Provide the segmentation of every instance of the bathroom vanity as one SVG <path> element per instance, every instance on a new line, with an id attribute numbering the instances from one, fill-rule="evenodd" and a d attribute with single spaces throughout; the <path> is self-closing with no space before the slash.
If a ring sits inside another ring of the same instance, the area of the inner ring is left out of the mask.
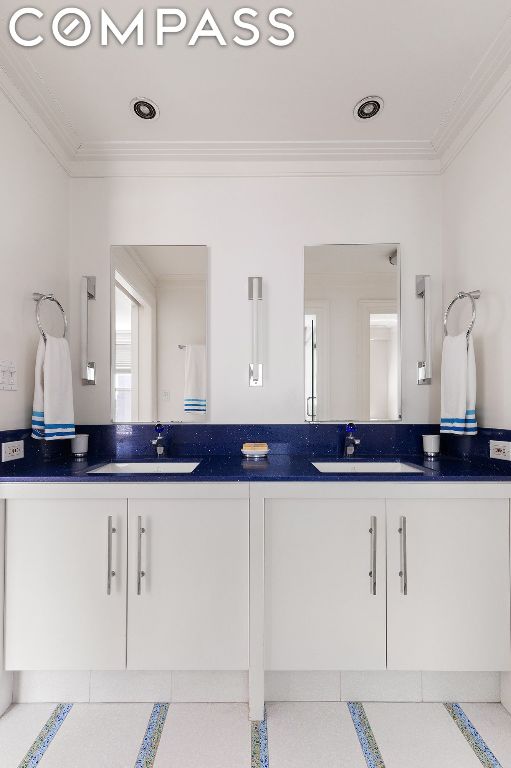
<path id="1" fill-rule="evenodd" d="M 511 669 L 510 560 L 510 518 L 511 480 L 495 482 L 432 479 L 432 475 L 359 475 L 359 479 L 321 472 L 298 460 L 267 482 L 263 473 L 240 482 L 240 460 L 218 457 L 217 480 L 211 478 L 215 461 L 204 459 L 192 475 L 157 476 L 139 475 L 137 480 L 83 473 L 79 482 L 25 482 L 20 479 L 0 484 L 6 519 L 5 657 L 9 670 L 249 670 L 251 719 L 260 719 L 264 709 L 264 670 L 371 670 L 502 671 Z M 298 467 L 311 472 L 307 482 L 300 478 Z"/>

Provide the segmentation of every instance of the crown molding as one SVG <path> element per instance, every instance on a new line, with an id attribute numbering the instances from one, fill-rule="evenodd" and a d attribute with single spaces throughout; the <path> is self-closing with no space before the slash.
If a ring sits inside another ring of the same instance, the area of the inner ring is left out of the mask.
<path id="1" fill-rule="evenodd" d="M 38 137 L 46 147 L 51 154 L 66 172 L 70 175 L 70 169 L 68 163 L 70 159 L 68 154 L 64 150 L 60 141 L 55 137 L 55 133 L 45 124 L 28 99 L 21 94 L 6 71 L 2 63 L 0 63 L 0 89 L 9 101 L 32 130 Z"/>
<path id="2" fill-rule="evenodd" d="M 23 59 L 19 54 L 15 55 L 10 47 L 0 42 L 0 87 L 9 100 L 65 170 L 69 173 L 68 163 L 74 158 L 80 145 L 80 141 L 75 130 L 67 118 L 61 105 L 42 77 L 34 68 L 27 58 Z"/>
<path id="3" fill-rule="evenodd" d="M 136 161 L 151 160 L 161 162 L 178 160 L 183 161 L 213 161 L 217 160 L 238 161 L 289 161 L 386 160 L 398 160 L 412 158 L 431 160 L 436 158 L 436 152 L 430 141 L 356 141 L 341 141 L 223 141 L 207 142 L 203 141 L 105 142 L 85 143 L 80 146 L 75 155 L 75 161 Z"/>
<path id="4" fill-rule="evenodd" d="M 368 160 L 316 161 L 311 159 L 306 161 L 272 160 L 250 161 L 223 160 L 219 161 L 184 161 L 180 160 L 170 161 L 145 160 L 135 161 L 81 161 L 68 163 L 68 172 L 72 178 L 209 178 L 322 178 L 388 176 L 424 176 L 439 175 L 441 171 L 439 160 L 425 160 L 410 158 L 402 161 L 382 160 Z"/>
<path id="5" fill-rule="evenodd" d="M 473 114 L 469 118 L 461 130 L 455 137 L 443 153 L 441 159 L 441 171 L 444 172 L 461 152 L 475 134 L 499 104 L 504 98 L 511 88 L 511 63 L 493 86 L 490 91 L 479 103 Z"/>
<path id="6" fill-rule="evenodd" d="M 477 115 L 482 104 L 492 92 L 511 63 L 511 16 L 506 21 L 497 36 L 476 67 L 464 88 L 460 91 L 447 111 L 439 127 L 432 138 L 432 144 L 437 154 L 442 160 L 442 168 L 453 151 L 457 154 L 456 146 L 461 142 L 464 147 L 463 135 L 467 133 L 467 128 L 473 117 Z M 485 119 L 491 113 L 491 108 L 484 109 Z M 482 123 L 479 119 L 478 126 Z"/>

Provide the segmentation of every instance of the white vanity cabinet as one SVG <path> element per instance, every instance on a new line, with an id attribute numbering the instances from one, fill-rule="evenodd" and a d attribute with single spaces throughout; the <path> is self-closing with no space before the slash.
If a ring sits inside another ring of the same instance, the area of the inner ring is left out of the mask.
<path id="1" fill-rule="evenodd" d="M 267 670 L 317 670 L 384 669 L 386 664 L 385 611 L 386 607 L 385 548 L 385 502 L 376 500 L 315 499 L 312 493 L 304 498 L 290 498 L 266 499 L 265 506 L 265 664 Z"/>
<path id="2" fill-rule="evenodd" d="M 360 670 L 503 671 L 511 669 L 511 614 L 509 490 L 492 486 L 413 484 L 413 499 L 409 485 L 401 483 L 273 484 L 251 488 L 251 511 L 264 539 L 264 561 L 255 588 L 254 629 L 264 641 L 266 670 Z M 372 594 L 372 574 L 376 562 L 376 594 Z M 373 547 L 372 520 L 376 521 L 376 551 Z"/>
<path id="3" fill-rule="evenodd" d="M 511 484 L 370 482 L 155 483 L 5 484 L 0 490 L 6 500 L 5 668 L 17 670 L 249 670 L 250 718 L 264 716 L 264 670 L 286 671 L 315 670 L 505 671 L 511 669 L 511 603 L 509 503 Z"/>
<path id="4" fill-rule="evenodd" d="M 128 616 L 127 669 L 218 670 L 248 670 L 249 606 L 248 602 L 249 576 L 248 536 L 249 516 L 248 498 L 222 498 L 220 490 L 213 498 L 137 499 L 129 501 Z"/>
<path id="5" fill-rule="evenodd" d="M 501 499 L 440 499 L 418 500 L 387 500 L 387 534 L 388 668 L 395 670 L 474 671 L 506 670 L 511 668 L 510 617 L 509 502 Z"/>
<path id="6" fill-rule="evenodd" d="M 12 670 L 121 669 L 125 668 L 126 626 L 126 558 L 127 504 L 125 500 L 31 499 L 8 499 L 6 519 L 6 552 L 5 667 Z"/>
<path id="7" fill-rule="evenodd" d="M 47 486 L 36 499 L 36 488 L 26 492 L 31 498 L 7 499 L 6 554 L 6 668 L 17 670 L 123 670 L 243 670 L 249 667 L 249 502 L 247 485 L 214 483 L 197 485 L 179 484 L 151 486 L 137 485 L 79 486 L 65 490 L 67 498 L 57 498 L 58 490 Z M 74 493 L 87 497 L 74 499 Z"/>

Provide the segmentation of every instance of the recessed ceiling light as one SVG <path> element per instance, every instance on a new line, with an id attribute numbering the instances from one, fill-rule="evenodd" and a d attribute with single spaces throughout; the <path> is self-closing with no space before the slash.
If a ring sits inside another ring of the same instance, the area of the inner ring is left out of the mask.
<path id="1" fill-rule="evenodd" d="M 355 119 L 362 121 L 374 118 L 383 108 L 384 104 L 383 99 L 377 96 L 368 96 L 359 101 L 355 106 L 353 112 Z"/>
<path id="2" fill-rule="evenodd" d="M 131 109 L 136 116 L 144 120 L 151 120 L 159 118 L 160 112 L 158 106 L 152 101 L 148 99 L 143 99 L 137 98 L 131 101 Z"/>

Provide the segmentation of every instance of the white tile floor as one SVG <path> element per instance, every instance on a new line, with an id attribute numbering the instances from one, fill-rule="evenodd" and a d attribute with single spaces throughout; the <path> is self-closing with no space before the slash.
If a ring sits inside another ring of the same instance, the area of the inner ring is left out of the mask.
<path id="1" fill-rule="evenodd" d="M 170 707 L 154 764 L 154 768 L 213 768 L 250 768 L 250 726 L 246 705 L 234 704 L 177 704 Z"/>
<path id="2" fill-rule="evenodd" d="M 339 703 L 272 703 L 267 705 L 268 741 L 271 768 L 365 768 L 366 765 L 347 706 Z"/>
<path id="3" fill-rule="evenodd" d="M 364 709 L 381 758 L 365 758 L 347 705 L 343 703 L 325 703 L 287 702 L 267 704 L 267 717 L 269 768 L 399 768 L 479 768 L 511 768 L 511 717 L 500 704 L 461 704 L 463 710 L 493 754 L 480 760 L 443 704 L 414 703 L 410 704 L 366 703 Z M 251 761 L 251 732 L 245 704 L 188 704 L 170 704 L 156 755 L 146 754 L 146 762 L 136 763 L 153 709 L 152 704 L 74 704 L 38 761 L 31 760 L 30 768 L 133 768 L 260 768 L 266 768 L 263 760 Z M 0 720 L 0 768 L 16 768 L 29 765 L 23 760 L 55 709 L 56 704 L 20 704 L 12 707 Z"/>
<path id="4" fill-rule="evenodd" d="M 421 704 L 416 706 L 405 704 L 396 704 L 392 706 L 376 703 L 367 703 L 365 709 L 374 735 L 386 763 L 393 768 L 432 768 L 481 768 L 478 759 L 443 706 L 438 704 Z"/>

